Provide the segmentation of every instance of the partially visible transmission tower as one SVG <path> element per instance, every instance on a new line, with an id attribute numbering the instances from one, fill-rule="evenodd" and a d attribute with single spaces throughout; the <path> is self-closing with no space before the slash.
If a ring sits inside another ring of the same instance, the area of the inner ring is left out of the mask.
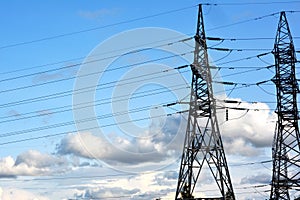
<path id="1" fill-rule="evenodd" d="M 277 125 L 275 133 L 272 152 L 273 160 L 273 174 L 272 178 L 270 200 L 289 200 L 291 190 L 298 191 L 300 190 L 300 138 L 298 124 L 298 118 L 299 120 L 297 105 L 297 98 L 298 88 L 295 70 L 296 56 L 293 42 L 286 17 L 285 12 L 281 12 L 273 53 L 275 57 L 276 74 L 272 81 L 276 84 L 277 98 L 277 110 L 276 110 L 278 117 Z"/>
<path id="2" fill-rule="evenodd" d="M 202 171 L 207 170 L 213 177 L 218 189 L 215 191 L 219 193 L 215 199 L 227 199 L 234 200 L 235 198 L 224 151 L 219 129 L 216 112 L 216 103 L 213 94 L 212 80 L 207 53 L 207 48 L 204 27 L 202 8 L 201 3 L 199 6 L 197 28 L 195 39 L 195 43 L 194 62 L 191 66 L 192 74 L 192 87 L 190 101 L 190 106 L 187 126 L 184 146 L 179 174 L 178 182 L 175 199 L 200 199 L 207 199 L 195 197 L 199 189 L 199 185 L 204 184 L 199 181 L 199 177 Z M 196 185 L 198 186 L 196 190 Z"/>

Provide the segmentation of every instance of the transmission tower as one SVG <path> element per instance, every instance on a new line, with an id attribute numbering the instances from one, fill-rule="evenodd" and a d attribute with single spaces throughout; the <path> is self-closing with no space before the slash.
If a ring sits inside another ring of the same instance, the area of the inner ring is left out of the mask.
<path id="1" fill-rule="evenodd" d="M 299 91 L 295 74 L 295 67 L 296 59 L 294 46 L 292 38 L 285 13 L 286 12 L 281 12 L 273 53 L 275 58 L 276 76 L 272 79 L 276 86 L 277 98 L 277 109 L 276 111 L 278 118 L 274 139 L 272 151 L 273 161 L 273 173 L 272 178 L 270 200 L 278 200 L 280 199 L 289 200 L 291 190 L 298 191 L 300 190 L 300 140 L 298 124 L 297 94 Z"/>
<path id="2" fill-rule="evenodd" d="M 204 27 L 202 8 L 201 3 L 199 6 L 197 28 L 195 39 L 195 44 L 194 61 L 191 66 L 192 74 L 192 82 L 189 113 L 184 146 L 181 162 L 175 200 L 176 199 L 210 199 L 194 197 L 197 181 L 199 185 L 198 179 L 202 171 L 206 170 L 211 173 L 215 181 L 220 194 L 215 199 L 230 199 L 234 200 L 235 198 L 223 147 L 218 124 L 216 112 L 216 103 L 213 96 L 212 79 L 208 59 L 207 48 Z M 208 166 L 208 169 L 204 168 L 204 164 Z"/>

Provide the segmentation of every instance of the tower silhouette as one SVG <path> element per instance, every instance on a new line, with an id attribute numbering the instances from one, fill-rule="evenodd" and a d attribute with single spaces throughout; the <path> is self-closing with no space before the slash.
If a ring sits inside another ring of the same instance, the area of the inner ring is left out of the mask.
<path id="1" fill-rule="evenodd" d="M 198 14 L 197 29 L 195 37 L 195 42 L 194 61 L 191 65 L 192 74 L 192 78 L 189 113 L 184 145 L 181 162 L 175 199 L 207 199 L 209 198 L 194 197 L 200 194 L 196 194 L 196 186 L 200 184 L 198 180 L 202 172 L 206 170 L 212 175 L 219 191 L 219 195 L 215 199 L 235 199 L 226 159 L 221 138 L 216 112 L 216 103 L 213 95 L 212 78 L 208 59 L 206 39 L 205 35 L 202 8 L 200 3 Z"/>
<path id="2" fill-rule="evenodd" d="M 290 200 L 290 190 L 300 190 L 300 140 L 298 124 L 297 94 L 299 91 L 295 71 L 295 65 L 296 61 L 294 45 L 285 13 L 286 12 L 281 12 L 276 37 L 273 53 L 275 58 L 276 76 L 272 79 L 276 86 L 277 98 L 277 107 L 276 111 L 278 118 L 274 138 L 272 151 L 273 163 L 273 170 L 270 199 L 275 200 L 283 199 Z"/>

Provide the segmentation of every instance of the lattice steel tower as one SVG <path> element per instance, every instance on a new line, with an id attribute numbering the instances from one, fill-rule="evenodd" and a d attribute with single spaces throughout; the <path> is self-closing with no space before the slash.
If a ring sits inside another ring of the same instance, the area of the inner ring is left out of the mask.
<path id="1" fill-rule="evenodd" d="M 209 65 L 203 19 L 202 8 L 201 3 L 199 6 L 197 28 L 195 39 L 195 44 L 194 61 L 191 66 L 192 74 L 192 87 L 190 99 L 190 106 L 184 146 L 179 174 L 178 182 L 175 199 L 207 199 L 195 197 L 196 184 L 200 185 L 198 179 L 202 171 L 206 170 L 210 172 L 216 183 L 219 193 L 215 199 L 235 199 L 235 198 L 223 147 L 218 124 L 216 112 L 216 103 L 213 94 L 212 79 Z M 209 167 L 205 168 L 204 169 L 204 165 Z"/>
<path id="2" fill-rule="evenodd" d="M 285 12 L 281 12 L 273 53 L 275 57 L 275 62 L 276 74 L 272 81 L 276 84 L 277 98 L 277 108 L 276 112 L 278 116 L 277 126 L 275 133 L 272 152 L 273 160 L 273 174 L 272 178 L 270 200 L 276 200 L 281 199 L 290 200 L 291 190 L 300 190 L 300 146 L 298 122 L 299 116 L 298 117 L 297 100 L 298 87 L 295 72 L 295 65 L 296 59 L 294 45 L 286 17 Z"/>

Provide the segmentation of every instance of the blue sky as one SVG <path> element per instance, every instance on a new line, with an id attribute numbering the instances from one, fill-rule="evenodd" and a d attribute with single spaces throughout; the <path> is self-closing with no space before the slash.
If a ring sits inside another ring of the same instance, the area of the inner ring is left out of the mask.
<path id="1" fill-rule="evenodd" d="M 274 75 L 274 68 L 265 68 L 274 63 L 272 52 L 280 11 L 298 11 L 286 13 L 296 49 L 300 50 L 299 1 L 240 1 L 232 6 L 233 1 L 198 1 L 194 0 L 178 1 L 71 1 L 11 1 L 0 1 L 1 42 L 0 46 L 0 89 L 2 95 L 0 106 L 1 147 L 0 158 L 0 199 L 27 199 L 63 199 L 114 198 L 122 196 L 126 199 L 173 199 L 176 186 L 179 159 L 187 114 L 179 114 L 175 112 L 186 110 L 189 97 L 190 68 L 172 69 L 191 63 L 194 42 L 191 38 L 195 32 L 198 3 L 212 4 L 203 6 L 206 36 L 237 40 L 208 41 L 210 59 L 217 67 L 215 81 L 235 83 L 226 85 L 215 82 L 216 97 L 219 101 L 218 108 L 220 126 L 233 183 L 238 199 L 255 199 L 268 198 L 269 183 L 271 174 L 270 152 L 276 117 L 274 111 L 276 104 L 275 87 L 270 80 Z M 213 188 L 208 174 L 201 176 L 202 195 L 215 195 L 209 192 Z M 229 121 L 224 121 L 225 107 L 239 107 L 245 110 L 229 110 Z M 237 104 L 224 104 L 224 98 L 242 101 Z M 93 91 L 89 93 L 78 93 L 93 85 Z M 88 119 L 95 116 L 99 119 L 75 123 L 80 119 Z M 169 107 L 164 105 L 177 101 L 184 103 Z M 229 48 L 232 52 L 216 50 L 212 48 Z M 91 72 L 98 72 L 91 76 L 80 76 Z M 88 60 L 103 59 L 89 64 Z M 105 70 L 100 79 L 99 70 Z M 260 81 L 269 81 L 258 86 Z M 95 124 L 100 127 L 91 130 Z"/>

